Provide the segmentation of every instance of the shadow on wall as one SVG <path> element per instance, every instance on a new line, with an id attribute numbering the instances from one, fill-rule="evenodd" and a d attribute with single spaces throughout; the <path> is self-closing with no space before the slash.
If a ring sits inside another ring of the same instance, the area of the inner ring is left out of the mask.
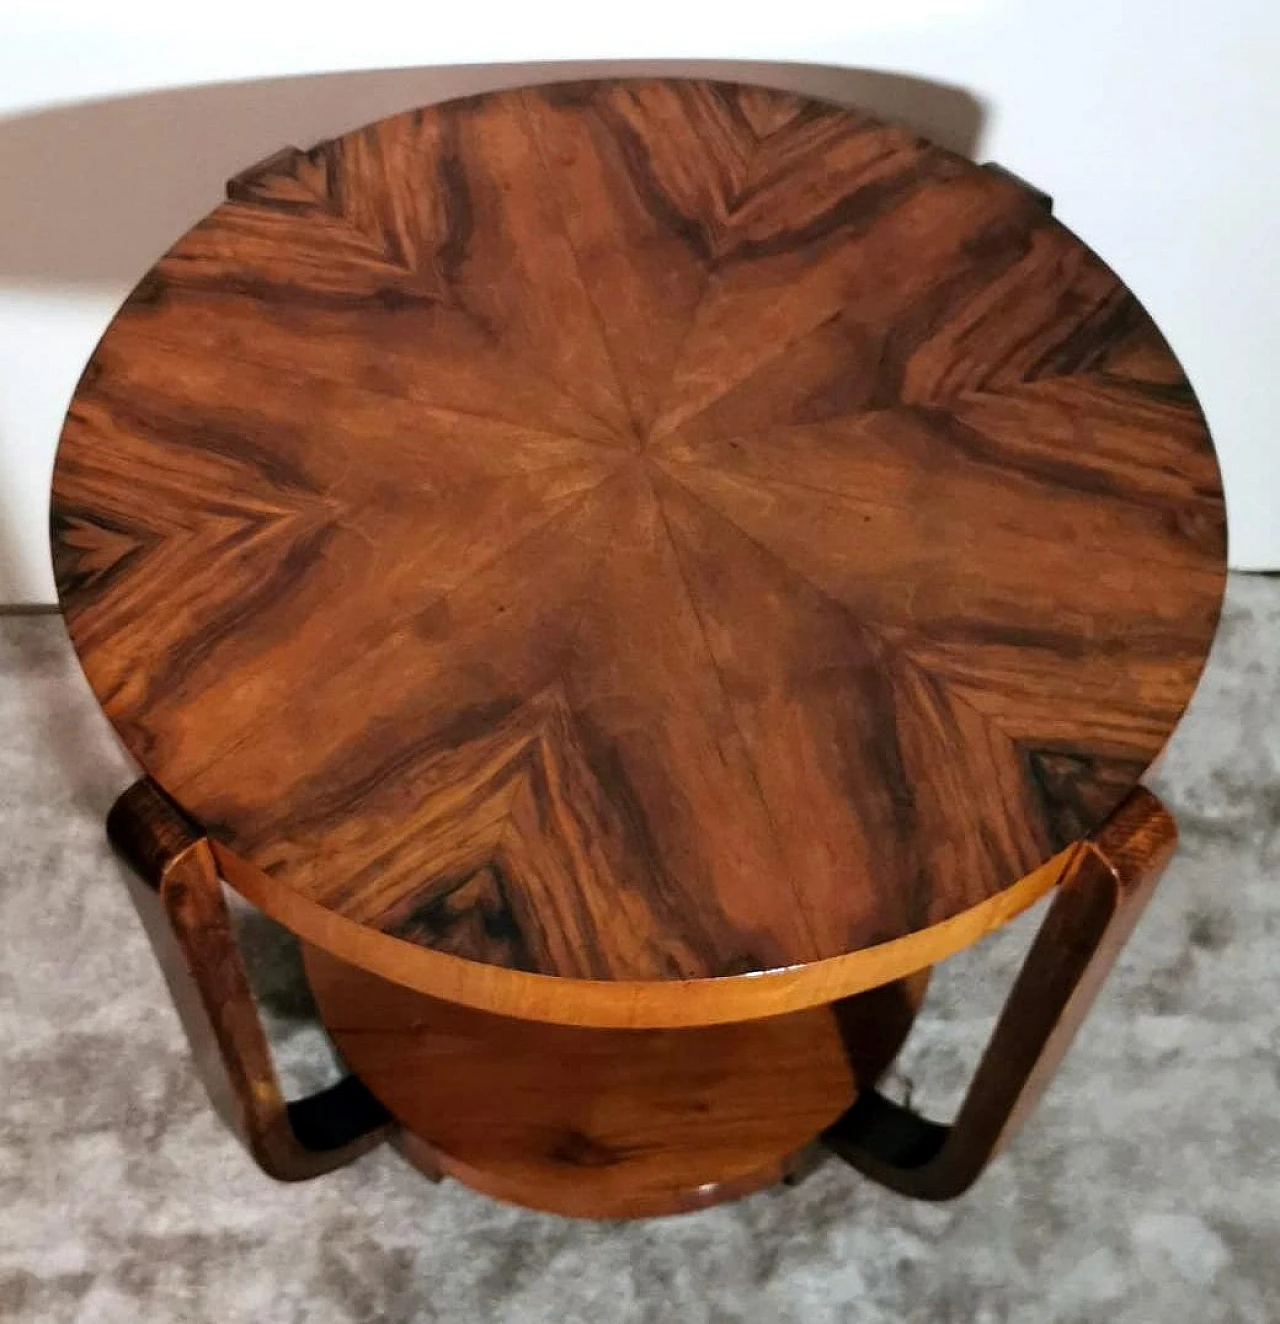
<path id="1" fill-rule="evenodd" d="M 906 76 L 830 66 L 748 62 L 665 61 L 611 62 L 466 66 L 305 76 L 168 90 L 63 107 L 0 121 L 0 285 L 15 289 L 56 286 L 107 287 L 123 293 L 177 236 L 222 199 L 223 180 L 286 144 L 303 147 L 412 106 L 519 84 L 611 75 L 686 75 L 754 82 L 844 102 L 906 125 L 966 156 L 976 152 L 984 115 L 983 103 L 964 89 Z"/>

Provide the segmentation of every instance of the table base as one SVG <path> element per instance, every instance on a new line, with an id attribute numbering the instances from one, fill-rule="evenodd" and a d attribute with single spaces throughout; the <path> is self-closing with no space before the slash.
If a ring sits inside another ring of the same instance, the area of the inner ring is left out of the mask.
<path id="1" fill-rule="evenodd" d="M 680 1029 L 599 1029 L 524 1021 L 467 1008 L 404 989 L 315 948 L 305 949 L 306 968 L 325 1025 L 351 1069 L 405 1129 L 401 1150 L 429 1173 L 443 1172 L 495 1198 L 553 1213 L 594 1218 L 645 1217 L 699 1209 L 775 1183 L 802 1168 L 807 1147 L 855 1101 L 859 1081 L 872 1085 L 900 1048 L 924 990 L 921 976 L 825 1007 L 743 1023 Z"/>

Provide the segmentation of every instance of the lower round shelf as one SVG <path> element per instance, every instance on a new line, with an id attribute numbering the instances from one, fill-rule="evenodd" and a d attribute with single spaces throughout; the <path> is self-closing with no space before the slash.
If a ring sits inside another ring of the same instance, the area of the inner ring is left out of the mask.
<path id="1" fill-rule="evenodd" d="M 878 1074 L 898 1050 L 924 988 L 920 979 L 823 1008 L 738 1024 L 686 1029 L 640 1030 L 589 1029 L 509 1019 L 425 997 L 308 947 L 305 954 L 308 975 L 325 1024 L 350 1067 L 408 1131 L 403 1150 L 420 1167 L 440 1170 L 489 1195 L 541 1210 L 580 1217 L 642 1217 L 698 1209 L 778 1181 L 810 1142 L 853 1102 L 861 1079 Z"/>

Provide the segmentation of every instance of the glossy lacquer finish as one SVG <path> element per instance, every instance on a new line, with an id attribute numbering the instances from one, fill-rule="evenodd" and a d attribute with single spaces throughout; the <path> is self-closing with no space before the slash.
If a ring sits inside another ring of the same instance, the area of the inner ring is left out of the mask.
<path id="1" fill-rule="evenodd" d="M 1216 623 L 1225 564 L 1218 468 L 1195 400 L 1166 344 L 1119 279 L 1017 184 L 846 109 L 752 88 L 697 82 L 610 82 L 500 93 L 396 117 L 252 172 L 148 273 L 105 335 L 76 392 L 57 459 L 53 520 L 58 589 L 86 674 L 127 744 L 165 793 L 208 830 L 222 874 L 265 910 L 331 954 L 423 993 L 510 1016 L 602 1026 L 708 1024 L 813 1006 L 921 969 L 1000 923 L 1057 882 L 1069 843 L 1103 823 L 1165 741 L 1195 685 Z"/>

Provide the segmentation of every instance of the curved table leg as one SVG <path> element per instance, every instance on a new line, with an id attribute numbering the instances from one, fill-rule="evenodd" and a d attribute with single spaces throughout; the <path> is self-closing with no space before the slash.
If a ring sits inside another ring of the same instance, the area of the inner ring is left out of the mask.
<path id="1" fill-rule="evenodd" d="M 303 1180 L 340 1166 L 384 1140 L 390 1129 L 390 1117 L 357 1078 L 349 1076 L 330 1088 L 295 1102 L 285 1102 L 236 941 L 209 842 L 152 783 L 144 779 L 125 792 L 109 812 L 106 829 L 113 845 L 139 875 L 129 880 L 131 893 L 166 978 L 214 1107 L 239 1135 L 264 1172 L 280 1180 Z"/>
<path id="2" fill-rule="evenodd" d="M 932 1122 L 870 1089 L 823 1136 L 829 1147 L 858 1170 L 896 1191 L 926 1199 L 949 1199 L 964 1192 L 1015 1133 L 1042 1095 L 1150 896 L 1176 844 L 1176 826 L 1155 795 L 1139 787 L 1093 836 L 1080 842 L 1068 861 L 1055 899 L 1028 954 L 953 1124 Z"/>

